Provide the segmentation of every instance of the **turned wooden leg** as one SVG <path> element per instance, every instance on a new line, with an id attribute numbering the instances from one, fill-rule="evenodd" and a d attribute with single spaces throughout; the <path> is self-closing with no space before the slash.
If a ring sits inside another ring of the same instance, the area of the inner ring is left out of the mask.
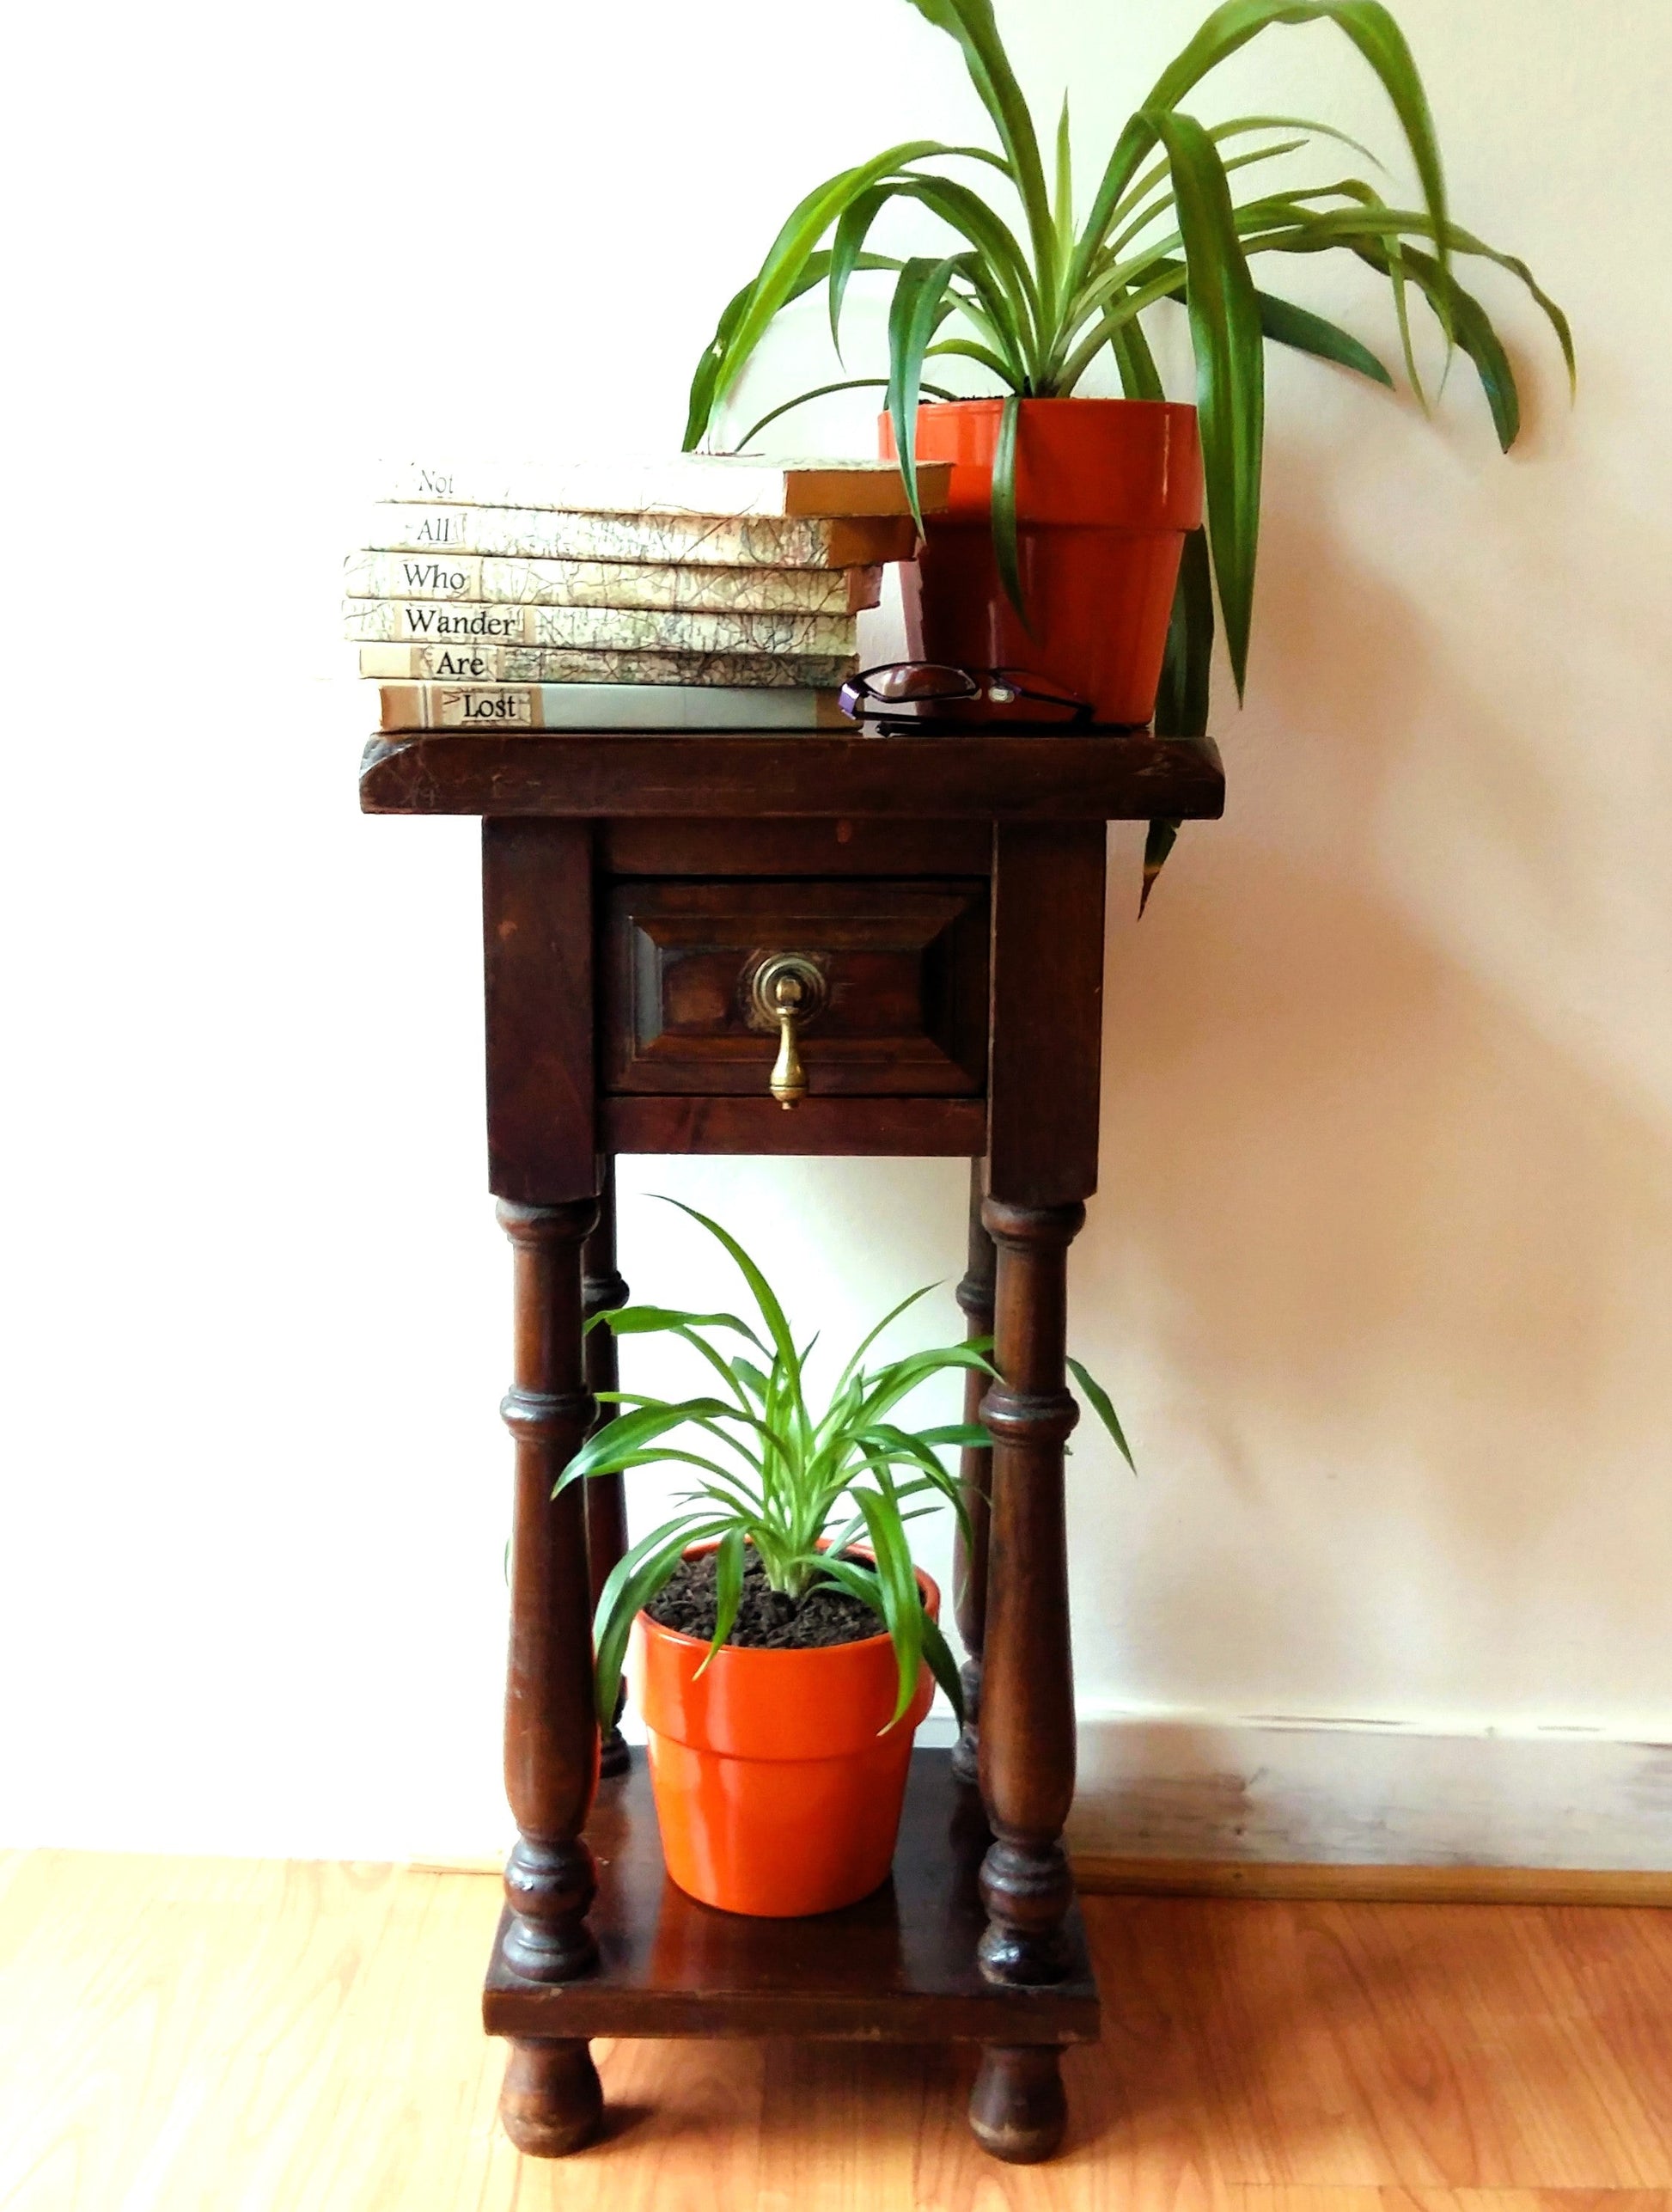
<path id="1" fill-rule="evenodd" d="M 1002 1378 L 982 1400 L 982 1417 L 994 1435 L 989 1570 L 979 1740 L 980 1787 L 994 1836 L 982 1868 L 981 1891 L 990 1922 L 978 1948 L 981 1969 L 991 1981 L 1016 1985 L 1061 1980 L 1068 1966 L 1061 1926 L 1073 1892 L 1061 1835 L 1074 1792 L 1075 1740 L 1064 1506 L 1063 1447 L 1078 1414 L 1065 1383 L 1065 1262 L 1067 1247 L 1084 1220 L 1082 1204 L 1020 1207 L 990 1197 L 983 1218 L 997 1247 L 994 1361 Z"/>
<path id="2" fill-rule="evenodd" d="M 501 2120 L 511 2142 L 526 2154 L 546 2157 L 561 2156 L 583 2146 L 595 2134 L 602 2114 L 601 2086 L 585 2040 L 517 2039 L 512 2041 L 500 2103 Z"/>
<path id="3" fill-rule="evenodd" d="M 589 1323 L 597 1313 L 617 1310 L 627 1304 L 629 1289 L 616 1268 L 615 1165 L 613 1155 L 601 1160 L 598 1223 L 584 1244 L 583 1262 L 583 1315 Z M 605 1580 L 626 1549 L 627 1538 L 623 1478 L 616 1473 L 589 1478 L 585 1484 L 586 1538 L 591 1605 L 594 1612 Z M 585 1379 L 592 1396 L 619 1387 L 618 1341 L 610 1328 L 592 1328 L 586 1338 Z M 613 1724 L 601 1741 L 600 1771 L 602 1775 L 617 1775 L 630 1768 L 631 1753 L 619 1726 L 625 1685 Z M 615 1417 L 617 1408 L 609 1404 L 599 1406 L 594 1430 Z"/>
<path id="4" fill-rule="evenodd" d="M 583 1365 L 581 1247 L 597 1219 L 595 1199 L 545 1206 L 500 1201 L 497 1215 L 514 1245 L 516 1287 L 514 1381 L 501 1409 L 516 1441 L 516 1491 L 510 1566 L 511 1614 L 504 1760 L 507 1795 L 520 1832 L 504 1876 L 512 1915 L 503 1952 L 513 1971 L 533 1980 L 559 1983 L 586 1972 L 596 1963 L 597 1950 L 585 1916 L 595 1889 L 595 1863 L 582 1833 L 595 1789 L 599 1748 L 594 1701 L 584 1502 L 578 1485 L 552 1499 L 557 1477 L 585 1437 L 594 1414 Z"/>
<path id="5" fill-rule="evenodd" d="M 1060 2075 L 1060 2053 L 1055 2047 L 985 2045 L 969 2106 L 970 2126 L 979 2143 L 994 2156 L 1010 2163 L 1033 2163 L 1049 2158 L 1059 2146 L 1066 2122 L 1066 2103 Z"/>
<path id="6" fill-rule="evenodd" d="M 954 1579 L 955 1618 L 967 1655 L 961 1673 L 966 1717 L 951 1758 L 954 1774 L 972 1784 L 978 1777 L 979 1723 L 986 1610 L 992 1453 L 985 1448 L 966 1448 L 960 1457 L 971 1531 L 967 1540 L 961 1525 L 955 1537 Z M 995 1248 L 981 1219 L 986 1169 L 984 1158 L 971 1160 L 967 1264 L 955 1296 L 966 1317 L 967 1341 L 989 1338 L 993 1327 Z M 978 1420 L 988 1379 L 978 1370 L 970 1370 L 965 1378 L 964 1419 L 970 1423 Z"/>

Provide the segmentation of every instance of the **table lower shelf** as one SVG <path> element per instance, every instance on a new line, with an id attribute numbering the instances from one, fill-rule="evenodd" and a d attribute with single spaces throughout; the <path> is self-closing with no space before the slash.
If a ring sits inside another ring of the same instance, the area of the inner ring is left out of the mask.
<path id="1" fill-rule="evenodd" d="M 977 1793 L 953 1780 L 949 1751 L 915 1752 L 891 1881 L 857 1904 L 833 1914 L 794 1920 L 756 1919 L 720 1912 L 689 1898 L 666 1878 L 643 1751 L 628 1775 L 602 1783 L 587 1835 L 599 1863 L 600 1891 L 589 1917 L 601 1952 L 599 1969 L 583 1979 L 554 1986 L 522 1978 L 505 1965 L 502 1917 L 483 1998 L 488 2032 L 524 2038 L 760 2037 L 1059 2045 L 1097 2039 L 1099 2001 L 1077 1905 L 1070 1910 L 1070 1978 L 1047 1988 L 1006 1989 L 986 1983 L 976 1965 L 976 1946 L 985 1924 L 976 1879 L 990 1837 Z"/>

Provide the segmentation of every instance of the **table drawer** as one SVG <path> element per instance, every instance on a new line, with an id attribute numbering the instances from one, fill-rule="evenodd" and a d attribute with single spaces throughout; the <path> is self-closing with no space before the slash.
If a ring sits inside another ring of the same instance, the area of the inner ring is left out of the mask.
<path id="1" fill-rule="evenodd" d="M 613 883 L 605 904 L 602 975 L 603 1086 L 614 1094 L 764 1096 L 778 1047 L 777 1033 L 751 1002 L 755 972 L 775 956 L 793 955 L 819 969 L 824 1003 L 798 1027 L 811 1097 L 979 1097 L 986 1089 L 988 962 L 988 888 L 986 880 L 729 881 L 631 879 Z"/>

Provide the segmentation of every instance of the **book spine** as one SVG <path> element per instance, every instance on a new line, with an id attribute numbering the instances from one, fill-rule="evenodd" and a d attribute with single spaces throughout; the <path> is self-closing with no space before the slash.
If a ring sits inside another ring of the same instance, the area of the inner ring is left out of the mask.
<path id="1" fill-rule="evenodd" d="M 674 459 L 527 463 L 518 467 L 470 462 L 458 467 L 384 462 L 380 497 L 390 502 L 632 514 L 648 512 L 715 516 L 905 517 L 912 512 L 896 463 L 877 460 L 798 460 L 777 463 L 758 455 L 683 455 Z M 950 463 L 920 460 L 917 477 L 922 512 L 940 511 L 950 498 Z"/>
<path id="2" fill-rule="evenodd" d="M 407 462 L 386 464 L 380 498 L 390 502 L 516 507 L 537 506 L 606 511 L 638 511 L 654 503 L 676 510 L 691 507 L 693 480 L 704 480 L 704 498 L 715 513 L 769 516 L 784 513 L 788 486 L 785 472 L 766 462 L 759 468 L 728 470 L 715 481 L 712 469 L 693 471 L 684 462 L 664 467 L 629 466 L 604 472 L 582 466 L 520 468 L 513 478 L 484 465 L 440 467 Z M 540 485 L 539 497 L 530 498 L 535 482 Z"/>
<path id="3" fill-rule="evenodd" d="M 385 684 L 380 687 L 380 729 L 386 732 L 468 730 L 495 734 L 577 729 L 840 729 L 851 731 L 854 725 L 841 712 L 833 692 L 807 690 L 756 690 L 552 685 L 455 686 L 423 682 Z"/>
<path id="4" fill-rule="evenodd" d="M 514 559 L 480 555 L 417 555 L 369 550 L 350 555 L 345 564 L 345 592 L 351 599 L 381 598 L 717 612 L 851 613 L 879 603 L 881 566 L 843 570 L 779 569 Z"/>
<path id="5" fill-rule="evenodd" d="M 620 514 L 475 506 L 382 504 L 372 508 L 368 529 L 368 546 L 384 551 L 443 552 L 516 558 L 769 568 L 842 568 L 910 559 L 915 552 L 915 527 L 907 517 L 836 521 L 776 516 L 708 516 L 668 513 Z"/>
<path id="6" fill-rule="evenodd" d="M 711 612 L 633 608 L 524 606 L 388 598 L 345 602 L 345 630 L 351 643 L 413 645 L 524 646 L 564 651 L 851 657 L 857 650 L 856 624 L 851 615 L 776 612 Z"/>
<path id="7" fill-rule="evenodd" d="M 855 655 L 813 656 L 687 651 L 659 652 L 577 651 L 518 645 L 502 645 L 373 644 L 359 647 L 359 674 L 367 680 L 467 685 L 494 683 L 687 686 L 723 688 L 829 688 L 839 685 L 857 667 Z"/>

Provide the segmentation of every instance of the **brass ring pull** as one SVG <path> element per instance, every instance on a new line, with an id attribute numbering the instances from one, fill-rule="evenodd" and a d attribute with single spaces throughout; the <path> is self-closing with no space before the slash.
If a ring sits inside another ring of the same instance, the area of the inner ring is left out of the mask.
<path id="1" fill-rule="evenodd" d="M 769 956 L 756 968 L 749 990 L 750 1011 L 760 1026 L 778 1029 L 779 1049 L 768 1082 L 771 1094 L 786 1111 L 796 1108 L 808 1093 L 807 1074 L 799 1048 L 799 1028 L 822 1011 L 828 996 L 825 975 L 814 961 L 803 955 L 784 954 Z"/>

